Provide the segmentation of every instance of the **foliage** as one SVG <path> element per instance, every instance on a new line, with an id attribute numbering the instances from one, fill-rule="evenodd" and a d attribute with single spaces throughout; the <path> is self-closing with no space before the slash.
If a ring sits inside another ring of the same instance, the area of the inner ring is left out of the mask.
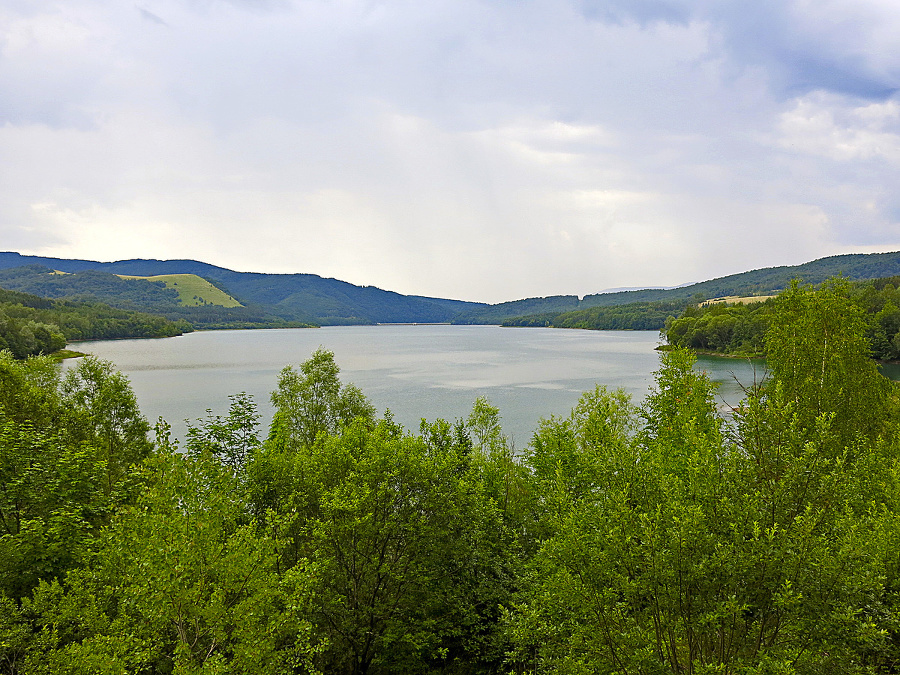
<path id="1" fill-rule="evenodd" d="M 179 335 L 194 329 L 185 321 L 173 322 L 159 316 L 115 309 L 96 303 L 78 303 L 42 298 L 24 293 L 0 289 L 0 350 L 7 349 L 18 358 L 51 353 L 62 349 L 69 340 L 100 339 L 127 337 L 159 337 Z"/>
<path id="2" fill-rule="evenodd" d="M 62 380 L 55 364 L 45 357 L 17 361 L 7 352 L 0 352 L 0 541 L 1 595 L 17 598 L 27 595 L 38 581 L 53 579 L 69 568 L 80 566 L 93 548 L 98 529 L 107 523 L 114 507 L 130 499 L 130 467 L 149 453 L 148 426 L 141 416 L 126 380 L 108 364 L 87 357 Z"/>
<path id="3" fill-rule="evenodd" d="M 122 278 L 110 272 L 87 269 L 61 274 L 39 264 L 0 270 L 0 285 L 16 291 L 18 298 L 32 293 L 56 299 L 44 306 L 64 312 L 67 325 L 56 321 L 69 339 L 91 339 L 121 337 L 152 337 L 176 335 L 191 329 L 190 323 L 204 328 L 227 327 L 280 327 L 288 325 L 302 327 L 311 323 L 287 322 L 254 305 L 241 306 L 223 290 L 209 280 L 201 279 L 195 275 L 162 275 L 157 278 L 130 277 Z M 183 285 L 188 277 L 187 304 L 182 303 L 177 284 L 179 279 Z M 213 297 L 220 305 L 202 301 L 202 297 Z M 1 296 L 14 291 L 0 291 Z M 166 286 L 167 281 L 173 284 L 172 289 Z"/>
<path id="4" fill-rule="evenodd" d="M 575 328 L 597 330 L 660 330 L 666 325 L 666 321 L 684 309 L 686 301 L 669 301 L 665 302 L 643 302 L 612 306 L 600 306 L 557 313 L 523 316 L 505 320 L 501 325 L 506 326 L 527 326 L 536 327 L 541 326 L 561 328 Z"/>
<path id="5" fill-rule="evenodd" d="M 795 283 L 767 307 L 770 379 L 754 387 L 729 420 L 718 414 L 709 377 L 695 369 L 693 352 L 677 348 L 663 353 L 652 390 L 640 405 L 601 385 L 583 395 L 569 416 L 543 419 L 526 451 L 518 456 L 502 433 L 500 410 L 479 396 L 465 420 L 422 422 L 416 436 L 375 411 L 359 390 L 343 383 L 332 353 L 320 348 L 301 366 L 283 370 L 272 399 L 277 411 L 267 437 L 262 439 L 255 402 L 245 394 L 233 395 L 227 416 L 210 415 L 190 426 L 183 454 L 160 423 L 154 449 L 127 382 L 106 363 L 86 358 L 64 377 L 47 357 L 16 361 L 7 351 L 0 358 L 0 673 L 476 673 L 525 672 L 738 675 L 896 672 L 900 663 L 900 463 L 897 451 L 898 395 L 868 357 L 873 315 L 890 316 L 892 284 L 855 286 L 839 278 L 816 290 Z"/>
<path id="6" fill-rule="evenodd" d="M 300 372 L 288 365 L 280 372 L 277 390 L 272 393 L 272 402 L 276 409 L 273 432 L 280 442 L 290 445 L 312 446 L 320 434 L 334 434 L 340 426 L 349 423 L 357 417 L 374 418 L 374 409 L 358 388 L 353 385 L 341 385 L 338 375 L 340 370 L 334 360 L 334 353 L 319 347 L 308 360 L 300 365 Z"/>
<path id="7" fill-rule="evenodd" d="M 591 406 L 608 431 L 596 452 L 582 453 L 575 419 L 546 421 L 537 434 L 528 460 L 545 501 L 540 513 L 546 535 L 533 563 L 535 582 L 523 596 L 511 625 L 518 647 L 514 654 L 521 668 L 567 672 L 714 673 L 809 673 L 890 672 L 896 662 L 895 507 L 896 503 L 895 392 L 868 358 L 862 312 L 847 299 L 847 281 L 833 281 L 817 292 L 794 284 L 776 305 L 768 340 L 773 377 L 762 387 L 753 389 L 729 430 L 715 412 L 710 381 L 693 370 L 691 353 L 679 350 L 664 353 L 654 390 L 642 405 L 638 432 L 626 400 L 613 401 L 604 391 Z"/>
<path id="8" fill-rule="evenodd" d="M 260 447 L 259 430 L 259 414 L 253 397 L 243 392 L 230 397 L 229 415 L 225 416 L 214 415 L 207 409 L 208 417 L 198 422 L 197 426 L 188 426 L 186 448 L 191 455 L 209 454 L 231 470 L 235 476 L 242 476 L 245 472 L 248 461 Z"/>
<path id="9" fill-rule="evenodd" d="M 85 289 L 69 288 L 59 294 L 73 297 L 81 292 L 90 292 L 112 305 L 159 313 L 171 318 L 184 318 L 198 326 L 209 327 L 233 323 L 237 325 L 332 325 L 394 323 L 435 323 L 448 321 L 461 312 L 483 306 L 483 303 L 403 295 L 370 286 L 360 286 L 311 274 L 266 274 L 237 272 L 197 261 L 128 260 L 109 263 L 24 256 L 9 252 L 0 252 L 0 279 L 5 269 L 37 264 L 44 267 L 44 277 L 53 269 L 72 273 L 50 281 L 32 276 L 27 283 L 56 284 L 62 289 L 72 281 L 60 279 L 89 271 L 107 276 L 88 278 Z M 176 305 L 174 291 L 162 288 L 150 289 L 151 282 L 138 280 L 130 287 L 116 279 L 117 274 L 143 277 L 178 274 L 192 274 L 201 277 L 243 304 L 244 308 L 228 308 L 211 305 L 188 307 Z M 39 291 L 23 284 L 20 289 L 35 293 Z M 12 277 L 20 273 L 10 269 Z"/>
<path id="10" fill-rule="evenodd" d="M 298 454 L 294 468 L 300 479 L 295 489 L 304 496 L 305 524 L 298 535 L 305 556 L 316 569 L 313 618 L 317 633 L 327 645 L 320 660 L 322 671 L 337 673 L 426 672 L 433 668 L 477 662 L 491 626 L 496 623 L 502 588 L 504 538 L 497 508 L 485 497 L 476 475 L 465 469 L 465 458 L 452 447 L 429 446 L 420 439 L 405 435 L 385 421 L 372 428 L 358 422 L 339 436 L 333 436 Z"/>
<path id="11" fill-rule="evenodd" d="M 97 302 L 113 302 L 121 308 L 135 310 L 152 306 L 175 305 L 179 302 L 177 290 L 167 288 L 164 282 L 154 282 L 142 279 L 124 279 L 110 273 L 94 270 L 85 270 L 70 274 L 62 274 L 40 265 L 29 265 L 24 267 L 0 270 L 0 286 L 16 291 L 30 293 L 49 298 L 66 298 Z"/>
<path id="12" fill-rule="evenodd" d="M 666 322 L 665 332 L 669 344 L 698 350 L 745 356 L 760 356 L 766 353 L 766 336 L 776 314 L 783 314 L 782 307 L 788 300 L 776 298 L 759 303 L 735 304 L 718 303 L 700 307 L 693 305 L 686 307 L 681 315 Z M 884 360 L 900 360 L 900 289 L 900 276 L 863 281 L 825 282 L 822 287 L 831 293 L 840 292 L 852 306 L 852 312 L 862 311 L 864 318 L 864 332 L 873 358 Z M 796 281 L 790 291 L 796 293 Z"/>
<path id="13" fill-rule="evenodd" d="M 821 415 L 808 430 L 780 403 L 756 397 L 742 417 L 736 444 L 727 440 L 713 405 L 709 380 L 693 371 L 691 355 L 677 351 L 663 355 L 656 388 L 642 408 L 643 430 L 634 436 L 619 432 L 606 440 L 601 457 L 591 457 L 586 471 L 563 471 L 575 443 L 562 441 L 550 454 L 546 443 L 531 461 L 555 498 L 547 517 L 557 524 L 534 560 L 536 587 L 526 595 L 514 626 L 521 664 L 540 671 L 653 673 L 864 672 L 863 653 L 885 643 L 869 612 L 884 588 L 880 575 L 886 552 L 870 535 L 887 530 L 868 488 L 873 456 L 859 453 L 853 462 L 845 455 L 833 456 L 831 417 Z M 762 448 L 753 442 L 753 429 L 786 422 L 779 435 L 768 435 Z M 611 429 L 619 427 L 613 419 L 629 419 L 621 404 L 601 406 Z M 548 456 L 557 456 L 555 473 Z"/>
<path id="14" fill-rule="evenodd" d="M 146 462 L 140 473 L 146 487 L 134 507 L 125 508 L 103 536 L 92 566 L 69 574 L 65 584 L 42 584 L 24 610 L 34 615 L 43 649 L 32 651 L 26 667 L 41 672 L 71 672 L 72 663 L 83 672 L 279 673 L 304 666 L 310 659 L 309 624 L 302 616 L 309 580 L 301 571 L 280 577 L 275 570 L 277 543 L 247 522 L 233 476 L 206 456 L 188 457 L 167 449 Z"/>
<path id="15" fill-rule="evenodd" d="M 760 269 L 669 289 L 648 289 L 608 292 L 584 296 L 579 300 L 577 296 L 555 296 L 547 298 L 532 298 L 482 307 L 465 312 L 453 319 L 453 323 L 472 324 L 501 324 L 514 319 L 523 322 L 509 325 L 549 325 L 533 322 L 540 320 L 536 315 L 542 315 L 544 322 L 561 313 L 598 307 L 611 307 L 625 305 L 645 308 L 640 312 L 652 316 L 654 304 L 686 304 L 700 300 L 730 296 L 761 295 L 785 289 L 795 277 L 811 284 L 820 284 L 832 276 L 842 275 L 855 280 L 876 279 L 900 274 L 900 252 L 871 254 L 852 254 L 827 257 L 800 265 Z M 603 320 L 599 325 L 612 325 L 614 312 L 608 320 Z"/>

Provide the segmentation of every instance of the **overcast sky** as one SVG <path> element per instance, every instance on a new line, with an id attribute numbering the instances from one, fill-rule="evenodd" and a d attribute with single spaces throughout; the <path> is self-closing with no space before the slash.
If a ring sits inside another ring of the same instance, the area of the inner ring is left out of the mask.
<path id="1" fill-rule="evenodd" d="M 675 285 L 767 266 L 794 264 L 837 253 L 900 250 L 900 4 L 895 0 L 175 0 L 4 0 L 0 8 L 0 250 L 87 259 L 192 258 L 243 271 L 306 272 L 405 293 L 494 302 L 538 295 L 592 293 L 612 287 Z"/>

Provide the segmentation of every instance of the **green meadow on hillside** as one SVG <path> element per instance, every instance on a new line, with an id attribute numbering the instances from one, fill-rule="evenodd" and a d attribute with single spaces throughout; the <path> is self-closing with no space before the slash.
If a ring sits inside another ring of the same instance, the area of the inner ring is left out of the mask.
<path id="1" fill-rule="evenodd" d="M 244 306 L 228 294 L 197 275 L 191 274 L 165 274 L 152 276 L 116 275 L 124 279 L 142 279 L 154 282 L 162 282 L 169 288 L 176 290 L 179 296 L 179 304 L 186 306 L 193 306 L 216 305 L 226 307 L 239 307 Z"/>

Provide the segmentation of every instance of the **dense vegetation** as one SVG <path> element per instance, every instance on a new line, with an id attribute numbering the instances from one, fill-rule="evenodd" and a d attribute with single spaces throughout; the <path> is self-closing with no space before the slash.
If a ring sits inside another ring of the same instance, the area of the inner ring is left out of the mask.
<path id="1" fill-rule="evenodd" d="M 502 322 L 502 326 L 519 326 L 591 329 L 596 330 L 659 330 L 665 327 L 667 321 L 683 311 L 688 303 L 684 301 L 669 301 L 665 302 L 643 302 L 614 306 L 601 306 L 567 312 L 543 314 L 513 318 Z"/>
<path id="2" fill-rule="evenodd" d="M 703 300 L 727 296 L 761 295 L 786 288 L 793 279 L 800 279 L 806 283 L 817 284 L 840 274 L 854 280 L 871 279 L 900 275 L 900 252 L 872 254 L 852 254 L 828 257 L 800 265 L 760 269 L 669 289 L 647 289 L 586 295 L 580 299 L 576 296 L 553 296 L 546 298 L 533 298 L 476 308 L 458 315 L 452 322 L 467 324 L 502 323 L 519 318 L 517 325 L 529 325 L 528 321 L 534 321 L 534 325 L 551 325 L 559 314 L 585 311 L 573 322 L 585 322 L 590 327 L 608 329 L 615 321 L 600 312 L 592 314 L 586 311 L 594 307 L 631 306 L 633 315 L 641 306 L 646 309 L 647 318 L 641 322 L 650 326 L 653 315 L 657 313 L 658 304 L 686 304 L 699 298 Z M 650 329 L 663 328 L 662 321 Z M 603 317 L 598 320 L 590 317 Z"/>
<path id="3" fill-rule="evenodd" d="M 491 305 L 481 303 L 403 295 L 369 286 L 359 286 L 310 274 L 267 274 L 239 272 L 192 260 L 130 260 L 105 263 L 24 256 L 11 252 L 0 252 L 0 270 L 35 264 L 51 269 L 76 273 L 89 270 L 110 274 L 146 276 L 177 274 L 195 274 L 209 281 L 247 306 L 245 310 L 236 307 L 231 314 L 213 308 L 209 317 L 201 311 L 187 314 L 182 307 L 143 306 L 139 308 L 175 318 L 186 318 L 199 327 L 231 325 L 265 325 L 267 321 L 296 322 L 303 324 L 336 325 L 387 323 L 417 323 L 500 324 L 515 318 L 522 325 L 554 325 L 560 315 L 601 307 L 631 305 L 624 313 L 593 311 L 558 320 L 594 328 L 609 328 L 617 324 L 662 329 L 666 316 L 659 316 L 661 306 L 685 304 L 697 297 L 707 299 L 732 295 L 758 295 L 785 288 L 794 277 L 815 285 L 837 274 L 856 280 L 900 275 L 900 252 L 831 256 L 800 265 L 760 269 L 670 289 L 649 289 L 592 294 L 583 296 L 565 295 L 525 299 Z M 31 286 L 17 288 L 32 293 L 52 295 Z M 111 296 L 95 298 L 124 308 Z M 41 284 L 63 284 L 69 282 L 56 279 Z"/>
<path id="4" fill-rule="evenodd" d="M 54 273 L 52 269 L 38 265 L 30 265 L 25 267 L 0 270 L 0 287 L 50 298 L 65 298 L 77 301 L 91 301 L 112 304 L 121 309 L 138 310 L 161 307 L 176 307 L 178 303 L 178 292 L 165 286 L 164 282 L 156 282 L 140 279 L 124 279 L 110 273 L 93 270 L 86 270 L 71 274 Z"/>
<path id="5" fill-rule="evenodd" d="M 692 305 L 687 307 L 677 319 L 670 319 L 666 324 L 666 337 L 670 345 L 726 354 L 749 356 L 764 356 L 766 352 L 766 336 L 777 311 L 783 303 L 774 299 L 759 303 L 745 304 L 729 304 L 721 303 L 702 306 Z M 852 283 L 845 279 L 837 279 L 826 282 L 828 287 L 847 296 L 854 305 L 864 312 L 866 321 L 866 333 L 872 355 L 879 360 L 899 360 L 900 354 L 900 276 Z"/>
<path id="6" fill-rule="evenodd" d="M 717 415 L 712 385 L 684 349 L 664 353 L 651 395 L 638 407 L 624 393 L 599 387 L 583 396 L 569 417 L 543 420 L 524 455 L 514 456 L 501 432 L 498 411 L 480 397 L 467 420 L 423 422 L 416 434 L 377 414 L 360 390 L 341 382 L 332 353 L 320 349 L 298 368 L 284 368 L 272 397 L 277 413 L 265 437 L 252 398 L 235 394 L 229 414 L 196 421 L 181 450 L 160 423 L 153 445 L 126 381 L 103 362 L 87 357 L 63 377 L 47 359 L 0 356 L 0 670 L 7 673 L 716 673 L 894 673 L 900 663 L 900 400 L 868 356 L 868 322 L 844 283 L 832 283 L 817 291 L 794 285 L 773 304 L 767 337 L 770 379 L 749 389 L 747 400 L 728 422 Z"/>
<path id="7" fill-rule="evenodd" d="M 176 322 L 189 323 L 199 328 L 211 329 L 216 328 L 302 327 L 313 325 L 307 322 L 285 320 L 257 305 L 239 306 L 225 306 L 217 304 L 192 302 L 182 305 L 178 289 L 166 287 L 164 281 L 122 278 L 110 272 L 86 269 L 64 274 L 56 274 L 50 268 L 39 265 L 29 265 L 23 267 L 0 269 L 0 286 L 40 296 L 76 302 L 101 303 L 120 309 L 152 313 Z M 221 291 L 221 284 L 215 283 L 215 287 Z"/>
<path id="8" fill-rule="evenodd" d="M 192 326 L 184 320 L 174 322 L 162 317 L 138 312 L 115 309 L 100 303 L 73 302 L 43 298 L 24 293 L 0 289 L 0 350 L 7 349 L 17 358 L 41 354 L 49 354 L 61 349 L 71 340 L 174 336 L 193 330 Z"/>
<path id="9" fill-rule="evenodd" d="M 220 313 L 206 321 L 202 311 L 194 311 L 187 315 L 182 307 L 167 309 L 155 306 L 151 310 L 170 316 L 169 312 L 177 312 L 200 327 L 231 321 L 262 325 L 267 322 L 328 325 L 391 323 L 429 323 L 446 322 L 458 314 L 485 305 L 478 303 L 404 295 L 370 286 L 360 286 L 311 274 L 268 274 L 239 272 L 192 260 L 159 261 L 155 260 L 131 260 L 108 263 L 23 256 L 10 252 L 0 252 L 0 270 L 35 264 L 52 269 L 73 273 L 94 270 L 107 274 L 146 276 L 173 274 L 195 274 L 209 281 L 245 305 L 246 311 L 234 307 L 229 314 Z M 111 297 L 106 302 L 116 304 Z M 23 289 L 29 292 L 36 292 L 30 288 Z"/>

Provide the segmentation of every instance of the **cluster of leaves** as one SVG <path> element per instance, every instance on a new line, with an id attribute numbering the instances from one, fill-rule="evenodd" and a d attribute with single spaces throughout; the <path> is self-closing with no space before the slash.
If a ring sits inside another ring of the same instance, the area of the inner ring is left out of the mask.
<path id="1" fill-rule="evenodd" d="M 524 455 L 516 456 L 503 436 L 498 409 L 480 397 L 467 420 L 425 422 L 414 435 L 376 412 L 357 388 L 342 384 L 332 353 L 320 349 L 298 368 L 284 368 L 272 398 L 276 411 L 268 436 L 261 438 L 255 405 L 247 395 L 234 395 L 228 416 L 211 415 L 192 426 L 182 453 L 159 426 L 156 451 L 148 452 L 145 427 L 130 402 L 123 411 L 113 403 L 132 399 L 103 363 L 87 361 L 62 381 L 44 360 L 2 360 L 2 491 L 0 669 L 8 673 L 494 673 L 787 674 L 896 672 L 900 659 L 900 470 L 897 392 L 869 359 L 866 316 L 840 283 L 817 290 L 795 286 L 778 300 L 768 334 L 770 379 L 749 389 L 747 399 L 727 423 L 717 412 L 712 385 L 685 349 L 663 353 L 654 388 L 639 408 L 624 393 L 599 387 L 585 394 L 568 417 L 543 420 Z"/>
<path id="2" fill-rule="evenodd" d="M 762 302 L 743 304 L 714 303 L 705 306 L 689 305 L 678 318 L 670 318 L 665 325 L 665 332 L 668 343 L 678 347 L 736 355 L 759 356 L 765 354 L 765 339 L 775 308 L 775 302 L 771 299 Z"/>
<path id="3" fill-rule="evenodd" d="M 569 328 L 600 330 L 660 330 L 665 326 L 666 322 L 685 309 L 687 301 L 677 301 L 640 302 L 614 306 L 599 306 L 571 311 L 518 317 L 504 321 L 501 326 L 515 326 Z"/>
<path id="4" fill-rule="evenodd" d="M 682 349 L 663 354 L 654 390 L 639 410 L 632 409 L 621 396 L 598 391 L 597 400 L 565 420 L 547 421 L 536 434 L 528 462 L 543 488 L 537 493 L 546 533 L 531 564 L 534 581 L 511 614 L 517 665 L 530 672 L 679 673 L 889 673 L 897 670 L 898 509 L 897 392 L 867 356 L 863 313 L 836 287 L 818 291 L 794 288 L 783 299 L 768 336 L 771 380 L 752 390 L 729 426 L 717 415 L 710 381 L 692 368 L 693 356 Z"/>
<path id="5" fill-rule="evenodd" d="M 183 320 L 174 322 L 162 317 L 143 313 L 114 309 L 99 303 L 81 303 L 59 300 L 51 300 L 24 293 L 0 289 L 0 350 L 7 349 L 17 358 L 25 358 L 32 355 L 49 354 L 63 348 L 69 340 L 122 338 L 129 337 L 165 337 L 177 335 L 193 330 L 192 325 Z"/>
<path id="6" fill-rule="evenodd" d="M 380 420 L 358 388 L 340 383 L 332 353 L 320 350 L 298 369 L 285 368 L 272 398 L 278 410 L 268 438 L 260 440 L 256 407 L 247 395 L 234 395 L 228 416 L 210 415 L 190 428 L 183 454 L 159 426 L 156 451 L 147 454 L 146 425 L 135 412 L 96 407 L 88 393 L 112 406 L 119 398 L 133 403 L 130 393 L 90 387 L 90 375 L 110 367 L 88 359 L 62 381 L 45 359 L 5 360 L 8 400 L 0 401 L 0 410 L 22 419 L 3 433 L 15 442 L 3 444 L 3 522 L 18 524 L 0 537 L 5 584 L 0 590 L 0 672 L 154 672 L 363 673 L 485 669 L 502 662 L 505 650 L 499 637 L 500 611 L 512 591 L 517 542 L 490 490 L 514 464 L 502 445 L 497 411 L 481 399 L 470 423 L 481 445 L 471 443 L 468 423 L 423 422 L 420 437 L 406 432 L 387 416 Z M 60 409 L 69 410 L 93 435 L 72 437 L 53 422 Z M 55 411 L 44 415 L 21 406 L 41 391 Z M 113 420 L 139 432 L 131 440 L 140 456 L 125 448 Z M 97 410 L 87 423 L 85 409 Z"/>
<path id="7" fill-rule="evenodd" d="M 733 304 L 717 303 L 704 306 L 688 305 L 678 318 L 672 318 L 666 322 L 665 331 L 668 343 L 675 346 L 734 355 L 761 356 L 766 354 L 766 336 L 782 301 L 771 299 L 763 302 L 746 304 Z M 825 282 L 824 286 L 845 295 L 865 313 L 866 331 L 872 356 L 881 360 L 899 360 L 900 354 L 900 277 L 890 277 L 873 280 L 852 282 L 845 279 L 835 279 Z M 792 288 L 796 288 L 798 282 L 793 282 Z"/>
<path id="8" fill-rule="evenodd" d="M 126 479 L 129 465 L 144 458 L 151 449 L 146 437 L 149 427 L 141 416 L 127 380 L 106 363 L 87 357 L 61 377 L 58 366 L 45 356 L 18 361 L 7 351 L 0 353 L 0 528 L 0 595 L 17 600 L 29 595 L 39 582 L 51 580 L 86 563 L 102 525 L 108 524 L 114 506 L 127 500 L 131 487 Z"/>

